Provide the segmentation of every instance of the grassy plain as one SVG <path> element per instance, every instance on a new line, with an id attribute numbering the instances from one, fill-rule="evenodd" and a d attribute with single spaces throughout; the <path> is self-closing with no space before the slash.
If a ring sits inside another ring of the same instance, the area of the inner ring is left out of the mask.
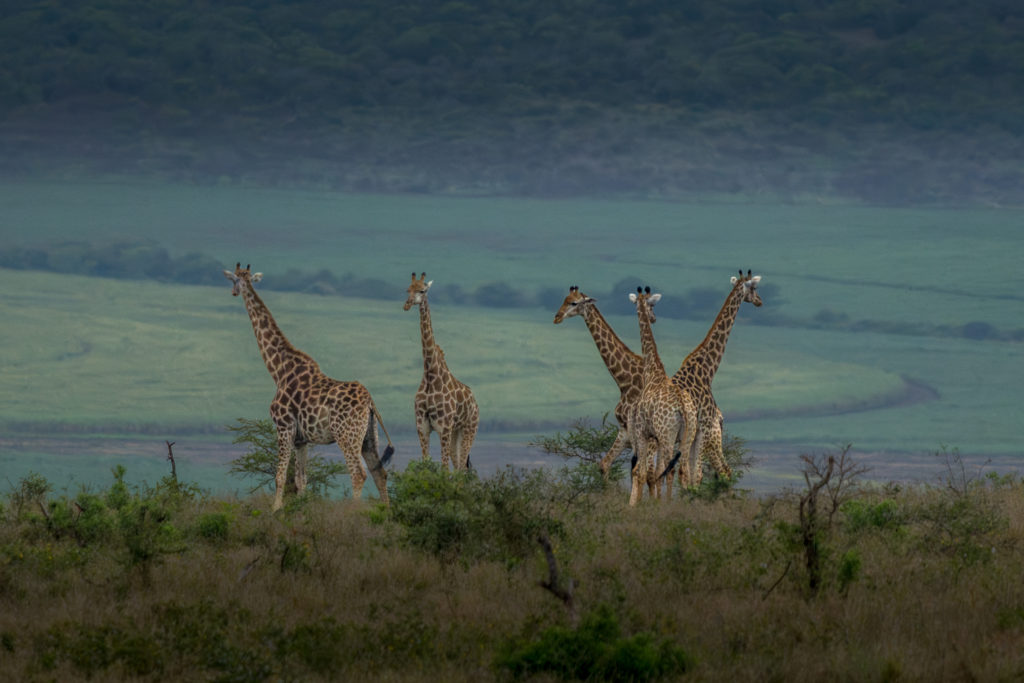
<path id="1" fill-rule="evenodd" d="M 612 285 L 624 279 L 651 284 L 671 299 L 694 287 L 727 292 L 735 268 L 752 268 L 776 288 L 761 309 L 744 308 L 714 386 L 731 432 L 758 444 L 801 452 L 851 442 L 861 450 L 929 453 L 946 444 L 979 454 L 1019 454 L 1018 377 L 1024 375 L 1024 347 L 1018 342 L 813 329 L 801 325 L 824 310 L 857 320 L 959 326 L 979 321 L 1007 331 L 1024 329 L 1024 306 L 1011 280 L 1021 245 L 1018 210 L 887 209 L 831 204 L 690 203 L 381 196 L 258 188 L 157 185 L 114 179 L 89 183 L 7 183 L 0 187 L 0 237 L 5 244 L 35 245 L 73 238 L 98 244 L 119 239 L 154 239 L 177 255 L 196 250 L 229 263 L 250 262 L 269 282 L 289 268 L 330 271 L 404 285 L 410 271 L 426 270 L 437 286 L 506 283 L 510 290 L 530 292 L 579 285 L 609 311 Z M 0 418 L 7 433 L 141 433 L 172 440 L 183 433 L 213 432 L 236 418 L 264 416 L 274 388 L 260 361 L 243 305 L 223 289 L 0 270 Z M 616 392 L 581 321 L 552 326 L 553 309 L 434 306 L 435 330 L 455 373 L 475 389 L 490 434 L 560 430 L 577 417 L 597 419 L 614 405 Z M 410 400 L 421 375 L 416 313 L 402 313 L 400 303 L 265 290 L 264 298 L 293 343 L 314 356 L 332 377 L 360 380 L 372 390 L 393 433 L 408 434 L 412 427 Z M 660 318 L 656 330 L 665 366 L 673 368 L 704 335 L 710 322 Z M 637 348 L 636 324 L 630 315 L 607 315 L 626 342 Z M 904 377 L 931 388 L 915 402 L 905 391 Z M 797 326 L 753 324 L 780 315 Z"/>

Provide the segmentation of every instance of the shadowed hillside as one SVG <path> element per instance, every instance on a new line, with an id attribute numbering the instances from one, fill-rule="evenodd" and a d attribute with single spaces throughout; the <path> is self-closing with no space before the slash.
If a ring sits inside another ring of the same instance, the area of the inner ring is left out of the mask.
<path id="1" fill-rule="evenodd" d="M 860 3 L 804 0 L 699 0 L 692 2 L 395 2 L 197 3 L 167 0 L 140 5 L 122 0 L 87 3 L 50 0 L 26 4 L 0 21 L 5 60 L 0 69 L 0 150 L 6 175 L 77 171 L 140 173 L 187 180 L 295 184 L 362 190 L 562 196 L 608 194 L 673 197 L 707 193 L 836 196 L 885 203 L 966 202 L 1021 203 L 1024 106 L 1024 8 L 1007 1 L 872 0 Z"/>

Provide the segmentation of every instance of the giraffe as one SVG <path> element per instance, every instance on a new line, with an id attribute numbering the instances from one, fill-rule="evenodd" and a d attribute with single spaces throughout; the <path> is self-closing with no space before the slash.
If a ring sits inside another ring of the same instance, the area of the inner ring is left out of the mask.
<path id="1" fill-rule="evenodd" d="M 688 392 L 672 382 L 667 375 L 658 353 L 651 326 L 655 319 L 652 308 L 661 298 L 661 294 L 652 294 L 648 287 L 630 295 L 630 300 L 636 304 L 644 360 L 643 389 L 639 398 L 630 411 L 628 427 L 637 458 L 633 472 L 630 505 L 635 505 L 640 498 L 642 485 L 641 477 L 645 475 L 651 496 L 657 496 L 657 481 L 648 473 L 652 447 L 656 444 L 659 465 L 664 465 L 669 474 L 665 496 L 670 498 L 672 493 L 671 464 L 678 443 L 680 452 L 689 453 L 696 434 L 696 408 Z M 681 480 L 684 486 L 689 486 L 689 464 L 686 460 L 681 463 Z"/>
<path id="2" fill-rule="evenodd" d="M 723 418 L 711 391 L 711 383 L 722 359 L 729 336 L 742 302 L 748 302 L 759 308 L 763 303 L 756 289 L 762 276 L 752 275 L 749 269 L 745 277 L 741 269 L 738 276 L 730 278 L 733 286 L 722 307 L 703 341 L 687 356 L 671 379 L 674 384 L 689 392 L 695 402 L 698 415 L 697 434 L 687 460 L 693 460 L 693 485 L 699 485 L 702 479 L 704 458 L 708 458 L 719 474 L 727 478 L 732 476 L 731 468 L 725 461 L 722 448 L 722 432 Z"/>
<path id="3" fill-rule="evenodd" d="M 270 414 L 277 430 L 278 458 L 275 476 L 275 496 L 272 511 L 282 508 L 288 466 L 294 448 L 296 452 L 295 483 L 299 494 L 305 489 L 308 445 L 337 443 L 345 458 L 352 482 L 353 496 L 359 499 L 366 477 L 359 459 L 362 454 L 383 502 L 389 503 L 384 468 L 394 451 L 390 439 L 382 457 L 378 457 L 378 440 L 375 419 L 383 426 L 380 415 L 368 390 L 360 382 L 335 380 L 325 375 L 314 359 L 291 344 L 276 323 L 268 308 L 254 290 L 253 284 L 261 280 L 263 273 L 251 273 L 249 264 L 243 270 L 238 262 L 234 271 L 224 270 L 224 275 L 233 283 L 232 296 L 242 296 L 253 327 L 262 358 L 277 387 L 276 394 L 270 406 Z"/>
<path id="4" fill-rule="evenodd" d="M 443 350 L 437 345 L 433 333 L 428 300 L 428 291 L 434 281 L 425 281 L 425 273 L 419 279 L 412 272 L 412 282 L 408 288 L 404 311 L 418 304 L 424 363 L 423 378 L 414 398 L 414 412 L 417 430 L 424 460 L 430 460 L 430 431 L 439 432 L 442 464 L 447 471 L 450 461 L 455 470 L 470 468 L 470 452 L 479 426 L 479 412 L 478 405 L 470 388 L 455 378 L 447 365 Z"/>
<path id="5" fill-rule="evenodd" d="M 597 308 L 594 299 L 581 292 L 578 286 L 571 286 L 568 293 L 554 318 L 554 324 L 559 324 L 566 318 L 577 316 L 582 317 L 610 374 L 620 390 L 620 398 L 613 410 L 619 429 L 612 446 L 600 462 L 601 471 L 607 479 L 612 462 L 629 446 L 628 415 L 630 409 L 639 398 L 643 388 L 643 357 L 632 351 L 616 334 Z"/>

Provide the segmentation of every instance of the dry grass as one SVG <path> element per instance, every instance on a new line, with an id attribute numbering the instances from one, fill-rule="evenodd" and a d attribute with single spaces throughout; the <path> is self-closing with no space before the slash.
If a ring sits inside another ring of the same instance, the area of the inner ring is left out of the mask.
<path id="1" fill-rule="evenodd" d="M 275 517 L 267 513 L 267 498 L 198 499 L 164 503 L 167 514 L 150 531 L 173 527 L 172 540 L 147 562 L 131 562 L 119 530 L 81 545 L 30 503 L 6 500 L 0 536 L 0 667 L 18 680 L 287 680 L 477 681 L 509 678 L 494 662 L 510 644 L 574 621 L 562 603 L 538 585 L 548 572 L 540 551 L 514 561 L 456 555 L 444 560 L 409 545 L 404 527 L 368 502 L 308 500 Z M 823 533 L 824 583 L 815 595 L 808 590 L 801 547 L 792 538 L 798 519 L 796 494 L 760 499 L 737 495 L 710 500 L 679 499 L 627 509 L 622 492 L 609 490 L 578 496 L 570 503 L 549 498 L 534 509 L 562 523 L 553 545 L 562 577 L 575 579 L 575 605 L 583 616 L 608 605 L 625 635 L 646 632 L 682 647 L 696 662 L 683 678 L 708 681 L 933 680 L 1006 680 L 1024 676 L 1024 484 L 1012 478 L 973 481 L 963 492 L 933 488 L 863 490 Z"/>

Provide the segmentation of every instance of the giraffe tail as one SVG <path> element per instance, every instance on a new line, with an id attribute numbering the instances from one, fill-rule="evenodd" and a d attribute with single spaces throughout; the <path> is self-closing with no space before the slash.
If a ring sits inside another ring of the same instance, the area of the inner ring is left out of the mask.
<path id="1" fill-rule="evenodd" d="M 667 465 L 664 471 L 657 477 L 657 481 L 664 479 L 673 469 L 681 458 L 682 452 L 677 450 L 674 456 Z"/>
<path id="2" fill-rule="evenodd" d="M 387 440 L 388 444 L 383 453 L 380 459 L 381 467 L 387 466 L 389 463 L 395 451 L 394 447 L 389 436 L 377 407 L 371 397 L 371 406 L 374 414 Z"/>

